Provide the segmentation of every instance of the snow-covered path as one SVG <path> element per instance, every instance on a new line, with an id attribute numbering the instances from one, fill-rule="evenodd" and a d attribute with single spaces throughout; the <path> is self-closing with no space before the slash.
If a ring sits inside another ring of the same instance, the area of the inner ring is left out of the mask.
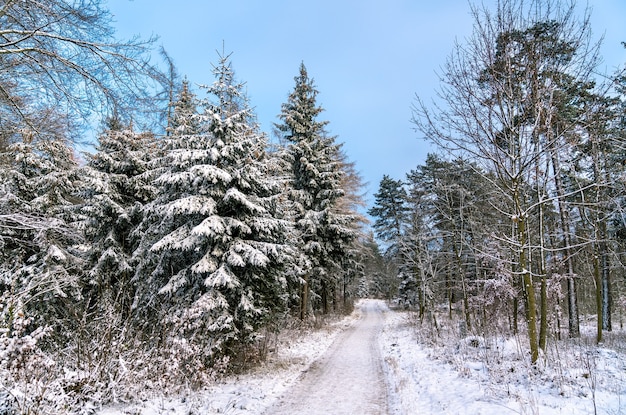
<path id="1" fill-rule="evenodd" d="M 411 312 L 390 311 L 384 301 L 364 299 L 357 302 L 354 314 L 326 324 L 320 329 L 283 334 L 278 346 L 263 364 L 247 373 L 225 377 L 201 390 L 167 396 L 157 394 L 154 398 L 141 400 L 131 405 L 119 404 L 95 411 L 100 415 L 205 415 L 214 414 L 243 415 L 387 414 L 392 415 L 437 414 L 464 415 L 539 414 L 543 415 L 604 414 L 626 414 L 626 357 L 623 352 L 606 348 L 560 344 L 562 361 L 550 361 L 554 367 L 544 364 L 536 368 L 529 368 L 517 339 L 491 339 L 488 347 L 476 347 L 457 336 L 456 332 L 444 330 L 445 320 L 441 321 L 441 334 L 429 333 L 427 327 L 420 328 Z M 428 341 L 430 336 L 437 336 L 437 343 Z"/>
<path id="2" fill-rule="evenodd" d="M 387 404 L 386 389 L 378 344 L 378 337 L 384 324 L 384 314 L 387 308 L 382 301 L 366 301 L 359 305 L 361 316 L 352 326 L 338 336 L 327 352 L 310 366 L 308 370 L 302 374 L 297 383 L 282 396 L 275 405 L 267 410 L 266 414 L 278 415 L 307 414 L 366 414 L 387 414 Z"/>

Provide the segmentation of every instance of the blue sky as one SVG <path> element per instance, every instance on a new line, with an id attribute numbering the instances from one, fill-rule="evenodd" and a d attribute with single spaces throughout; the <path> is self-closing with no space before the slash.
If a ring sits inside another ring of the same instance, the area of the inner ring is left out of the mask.
<path id="1" fill-rule="evenodd" d="M 146 38 L 155 34 L 174 61 L 181 75 L 186 76 L 192 84 L 212 84 L 211 64 L 217 62 L 217 51 L 233 52 L 231 58 L 237 79 L 246 83 L 249 96 L 263 130 L 270 133 L 281 107 L 292 90 L 300 63 L 304 62 L 319 91 L 318 102 L 325 110 L 319 119 L 329 121 L 328 130 L 342 143 L 350 160 L 354 162 L 367 185 L 367 199 L 370 203 L 384 173 L 398 179 L 423 162 L 430 149 L 414 130 L 410 120 L 415 94 L 428 101 L 434 98 L 438 83 L 437 72 L 452 50 L 455 41 L 470 36 L 473 23 L 466 0 L 234 0 L 222 1 L 200 0 L 108 0 L 108 7 L 114 16 L 117 35 L 123 38 L 139 35 Z M 626 63 L 626 53 L 619 42 L 626 41 L 626 0 L 590 0 L 594 38 L 604 37 L 602 54 L 607 72 Z M 485 5 L 495 4 L 495 0 L 484 0 Z"/>

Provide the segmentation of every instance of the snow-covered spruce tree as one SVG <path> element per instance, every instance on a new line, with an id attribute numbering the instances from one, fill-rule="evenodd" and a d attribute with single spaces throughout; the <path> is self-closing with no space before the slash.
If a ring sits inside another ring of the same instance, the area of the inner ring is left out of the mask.
<path id="1" fill-rule="evenodd" d="M 141 176 L 148 182 L 154 184 L 155 198 L 142 209 L 142 221 L 131 236 L 137 238 L 138 245 L 133 253 L 133 260 L 137 264 L 132 282 L 136 290 L 132 306 L 134 321 L 152 339 L 157 341 L 159 346 L 163 346 L 167 330 L 164 325 L 170 306 L 164 303 L 158 295 L 159 291 L 169 280 L 175 270 L 188 271 L 184 264 L 199 256 L 192 248 L 191 253 L 181 252 L 179 244 L 172 248 L 169 253 L 155 254 L 151 249 L 156 242 L 180 227 L 180 238 L 185 238 L 184 231 L 190 232 L 189 225 L 200 220 L 204 211 L 202 206 L 212 206 L 214 201 L 196 188 L 201 182 L 195 183 L 190 171 L 199 170 L 197 166 L 209 164 L 211 140 L 206 133 L 202 134 L 197 110 L 198 100 L 185 79 L 178 99 L 174 104 L 168 135 L 160 141 L 161 153 L 148 163 L 146 172 Z"/>
<path id="2" fill-rule="evenodd" d="M 157 153 L 157 144 L 152 133 L 135 133 L 131 127 L 124 127 L 116 118 L 112 118 L 98 140 L 97 153 L 87 155 L 87 165 L 81 170 L 85 179 L 84 230 L 88 246 L 88 282 L 85 292 L 91 307 L 119 318 L 129 317 L 134 292 L 131 282 L 134 271 L 134 265 L 131 258 L 138 242 L 133 233 L 142 220 L 142 207 L 154 198 L 154 187 L 149 184 L 142 175 L 147 169 L 147 162 Z"/>
<path id="3" fill-rule="evenodd" d="M 27 315 L 34 328 L 41 326 L 55 327 L 57 335 L 70 335 L 73 306 L 80 297 L 80 277 L 83 266 L 81 256 L 75 247 L 82 242 L 80 233 L 75 225 L 76 191 L 77 182 L 76 165 L 73 152 L 61 138 L 46 140 L 32 140 L 32 135 L 26 134 L 22 140 L 9 145 L 2 155 L 0 167 L 0 286 L 2 293 L 2 325 L 11 332 L 16 316 Z"/>
<path id="4" fill-rule="evenodd" d="M 244 92 L 244 84 L 237 82 L 229 57 L 221 55 L 214 72 L 217 81 L 207 90 L 214 100 L 203 100 L 204 114 L 209 122 L 209 129 L 219 156 L 215 164 L 230 174 L 230 181 L 223 181 L 224 188 L 215 185 L 216 215 L 208 219 L 197 231 L 213 242 L 213 250 L 204 257 L 202 266 L 208 267 L 210 274 L 205 282 L 208 287 L 220 293 L 229 305 L 223 309 L 232 315 L 235 341 L 246 343 L 252 340 L 257 329 L 277 312 L 286 309 L 286 281 L 283 264 L 289 249 L 285 243 L 287 223 L 279 219 L 277 213 L 281 189 L 273 174 L 274 169 L 267 154 L 267 138 L 260 130 Z"/>
<path id="5" fill-rule="evenodd" d="M 230 356 L 254 339 L 256 331 L 273 312 L 282 307 L 286 284 L 281 269 L 281 258 L 283 254 L 284 226 L 273 214 L 278 192 L 264 165 L 266 138 L 259 132 L 243 91 L 243 84 L 236 83 L 228 56 L 220 56 L 219 64 L 214 67 L 215 83 L 206 88 L 211 98 L 201 101 L 202 113 L 195 113 L 192 94 L 185 87 L 175 109 L 173 132 L 164 138 L 165 154 L 156 160 L 153 172 L 158 192 L 156 199 L 147 206 L 143 242 L 136 255 L 145 256 L 138 270 L 137 277 L 138 290 L 135 307 L 147 324 L 157 323 L 162 329 L 161 340 L 188 343 L 209 366 L 219 356 Z"/>
<path id="6" fill-rule="evenodd" d="M 300 317 L 305 318 L 311 307 L 327 312 L 336 292 L 337 283 L 341 278 L 341 266 L 357 235 L 354 226 L 355 217 L 339 207 L 339 203 L 345 193 L 342 187 L 345 171 L 342 164 L 341 150 L 334 137 L 328 135 L 324 128 L 329 122 L 317 121 L 317 116 L 324 110 L 315 103 L 318 92 L 315 88 L 313 80 L 309 78 L 305 66 L 301 64 L 295 87 L 284 104 L 276 127 L 281 138 L 287 144 L 284 153 L 289 176 L 289 198 L 292 203 L 290 215 L 295 229 L 291 243 L 299 249 L 294 270 L 299 281 L 300 297 Z M 315 297 L 311 302 L 310 293 Z"/>

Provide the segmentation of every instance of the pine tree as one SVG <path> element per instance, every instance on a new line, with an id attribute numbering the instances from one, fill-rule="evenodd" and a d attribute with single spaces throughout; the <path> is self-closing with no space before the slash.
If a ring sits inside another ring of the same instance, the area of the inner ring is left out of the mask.
<path id="1" fill-rule="evenodd" d="M 336 208 L 345 193 L 341 186 L 345 172 L 342 167 L 340 146 L 335 143 L 335 138 L 328 135 L 325 129 L 328 122 L 317 121 L 317 116 L 324 110 L 316 104 L 317 92 L 313 80 L 309 78 L 305 66 L 301 64 L 299 74 L 295 79 L 295 88 L 283 105 L 279 118 L 282 122 L 276 125 L 278 132 L 287 145 L 284 154 L 289 176 L 289 197 L 292 203 L 291 219 L 294 225 L 295 233 L 293 244 L 300 248 L 300 255 L 293 269 L 297 272 L 296 276 L 300 281 L 300 315 L 303 319 L 308 313 L 310 305 L 309 290 L 315 295 L 317 307 L 327 312 L 336 294 L 335 290 L 342 263 L 356 236 L 353 226 L 354 217 Z"/>
<path id="2" fill-rule="evenodd" d="M 387 253 L 397 252 L 404 227 L 408 218 L 407 195 L 406 191 L 401 180 L 395 180 L 386 175 L 384 175 L 380 183 L 378 192 L 374 195 L 375 199 L 374 206 L 367 211 L 372 217 L 376 218 L 373 227 L 378 238 L 383 242 L 387 244 Z"/>

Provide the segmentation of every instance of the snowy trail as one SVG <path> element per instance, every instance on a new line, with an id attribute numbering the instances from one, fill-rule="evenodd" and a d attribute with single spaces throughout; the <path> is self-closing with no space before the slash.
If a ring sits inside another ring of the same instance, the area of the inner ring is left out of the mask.
<path id="1" fill-rule="evenodd" d="M 378 337 L 383 327 L 387 308 L 383 301 L 370 300 L 360 302 L 358 306 L 361 316 L 352 326 L 338 336 L 327 352 L 303 373 L 296 384 L 290 389 L 272 406 L 264 413 L 274 415 L 304 413 L 311 415 L 332 413 L 337 415 L 346 414 L 374 415 L 387 413 L 387 396 L 381 357 L 378 344 Z"/>
<path id="2" fill-rule="evenodd" d="M 557 369 L 545 366 L 530 371 L 520 354 L 518 340 L 506 339 L 491 343 L 491 350 L 469 346 L 452 331 L 446 331 L 443 324 L 440 341 L 449 346 L 428 347 L 417 338 L 430 335 L 428 331 L 421 332 L 411 312 L 391 311 L 383 301 L 362 299 L 357 302 L 354 313 L 319 330 L 292 333 L 282 339 L 280 345 L 264 364 L 245 374 L 229 376 L 201 390 L 168 396 L 159 392 L 130 404 L 117 404 L 95 411 L 100 415 L 207 415 L 212 414 L 245 415 L 316 414 L 401 415 L 430 414 L 475 415 L 529 414 L 556 415 L 591 414 L 597 406 L 598 414 L 626 414 L 626 354 L 607 348 L 591 348 L 574 345 L 567 346 L 572 353 L 561 355 L 566 360 Z M 581 367 L 581 358 L 593 359 L 593 367 Z"/>

